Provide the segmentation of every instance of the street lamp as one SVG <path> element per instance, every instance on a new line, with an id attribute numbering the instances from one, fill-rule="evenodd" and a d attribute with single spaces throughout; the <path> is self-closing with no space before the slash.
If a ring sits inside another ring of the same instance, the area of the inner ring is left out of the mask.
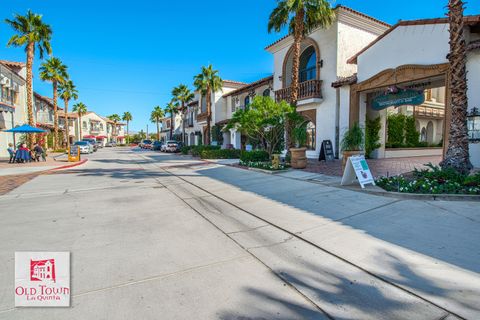
<path id="1" fill-rule="evenodd" d="M 469 141 L 474 142 L 480 142 L 480 111 L 477 107 L 473 107 L 467 115 L 467 124 Z"/>

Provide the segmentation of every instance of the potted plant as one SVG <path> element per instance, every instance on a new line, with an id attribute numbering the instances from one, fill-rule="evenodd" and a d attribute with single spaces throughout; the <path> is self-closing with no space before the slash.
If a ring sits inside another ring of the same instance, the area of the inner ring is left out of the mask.
<path id="1" fill-rule="evenodd" d="M 294 124 L 292 131 L 292 137 L 295 142 L 295 148 L 291 148 L 289 149 L 291 156 L 290 163 L 292 168 L 297 169 L 302 169 L 306 168 L 307 164 L 306 150 L 307 136 L 306 125 L 307 123 L 303 117 L 298 113 L 294 112 L 290 117 L 290 121 Z"/>
<path id="2" fill-rule="evenodd" d="M 357 122 L 352 125 L 352 127 L 345 131 L 343 138 L 341 142 L 341 148 L 343 157 L 342 160 L 342 172 L 344 169 L 347 161 L 350 156 L 364 154 L 363 148 L 364 142 L 364 134 L 362 129 Z"/>

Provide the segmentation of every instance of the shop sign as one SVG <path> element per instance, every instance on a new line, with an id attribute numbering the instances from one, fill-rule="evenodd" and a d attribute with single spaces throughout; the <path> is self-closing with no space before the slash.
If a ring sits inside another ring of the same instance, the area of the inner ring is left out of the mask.
<path id="1" fill-rule="evenodd" d="M 392 92 L 381 95 L 373 99 L 372 104 L 373 109 L 378 111 L 392 106 L 396 107 L 404 105 L 420 105 L 424 103 L 425 99 L 424 92 L 422 91 L 410 89 L 401 89 L 396 92 Z"/>
<path id="2" fill-rule="evenodd" d="M 363 189 L 367 184 L 375 185 L 375 181 L 364 156 L 360 155 L 358 156 L 351 156 L 348 158 L 341 182 L 341 185 L 349 185 L 358 182 Z"/>

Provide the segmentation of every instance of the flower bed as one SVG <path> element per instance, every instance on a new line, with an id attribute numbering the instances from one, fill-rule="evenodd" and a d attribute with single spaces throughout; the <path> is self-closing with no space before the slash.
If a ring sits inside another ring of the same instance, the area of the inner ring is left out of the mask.
<path id="1" fill-rule="evenodd" d="M 376 182 L 378 186 L 388 191 L 404 193 L 429 194 L 457 194 L 480 195 L 480 172 L 473 175 L 462 175 L 451 169 L 444 169 L 428 164 L 429 169 L 423 170 L 415 170 L 411 175 L 407 176 L 380 177 Z"/>
<path id="2" fill-rule="evenodd" d="M 271 162 L 265 161 L 267 162 L 261 161 L 244 161 L 240 160 L 239 165 L 251 168 L 255 168 L 264 170 L 275 171 L 284 170 L 288 168 L 290 167 L 281 163 L 277 169 L 274 168 Z"/>

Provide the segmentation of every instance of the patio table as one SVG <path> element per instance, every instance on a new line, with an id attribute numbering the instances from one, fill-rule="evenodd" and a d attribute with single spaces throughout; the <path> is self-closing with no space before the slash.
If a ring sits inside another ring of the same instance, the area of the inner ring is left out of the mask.
<path id="1" fill-rule="evenodd" d="M 31 159 L 30 152 L 26 150 L 17 150 L 15 154 L 15 161 L 20 161 L 27 162 L 31 161 Z"/>

